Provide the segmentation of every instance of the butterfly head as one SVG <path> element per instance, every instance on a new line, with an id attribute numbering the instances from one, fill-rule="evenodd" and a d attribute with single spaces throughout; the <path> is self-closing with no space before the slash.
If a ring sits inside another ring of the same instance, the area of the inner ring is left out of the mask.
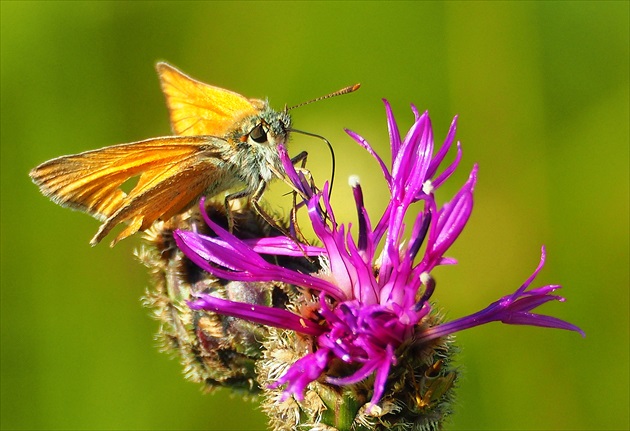
<path id="1" fill-rule="evenodd" d="M 291 126 L 291 116 L 285 111 L 277 111 L 272 109 L 266 103 L 258 114 L 246 118 L 236 132 L 239 136 L 238 140 L 242 143 L 254 148 L 262 146 L 274 148 L 281 144 L 285 144 L 288 137 L 288 132 Z"/>

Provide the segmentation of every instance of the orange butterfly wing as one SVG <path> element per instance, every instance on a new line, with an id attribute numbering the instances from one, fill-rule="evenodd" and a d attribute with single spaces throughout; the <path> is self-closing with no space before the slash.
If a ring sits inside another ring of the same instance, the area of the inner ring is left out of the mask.
<path id="1" fill-rule="evenodd" d="M 259 114 L 265 105 L 264 101 L 253 99 L 248 99 L 237 93 L 197 81 L 166 63 L 161 62 L 156 65 L 162 89 L 165 95 L 170 114 L 171 125 L 175 134 L 192 136 L 199 135 L 210 135 L 222 137 L 239 122 L 246 117 Z"/>
<path id="2" fill-rule="evenodd" d="M 30 176 L 44 194 L 58 204 L 83 211 L 104 222 L 90 244 L 95 245 L 117 224 L 127 221 L 131 224 L 119 235 L 115 242 L 149 226 L 159 218 L 169 218 L 183 210 L 198 197 L 213 183 L 221 183 L 217 166 L 220 154 L 213 150 L 216 146 L 212 141 L 218 138 L 199 136 L 182 136 L 157 138 L 90 151 L 75 155 L 59 157 L 44 163 L 31 171 Z M 139 176 L 138 182 L 127 195 L 120 187 L 127 181 Z"/>

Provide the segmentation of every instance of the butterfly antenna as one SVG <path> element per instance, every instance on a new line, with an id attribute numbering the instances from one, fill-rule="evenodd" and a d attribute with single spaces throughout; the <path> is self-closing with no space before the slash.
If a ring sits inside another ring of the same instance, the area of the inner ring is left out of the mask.
<path id="1" fill-rule="evenodd" d="M 338 96 L 354 92 L 360 88 L 360 84 L 359 83 L 343 88 L 335 92 L 313 99 L 285 109 L 287 111 L 306 105 L 311 103 Z M 314 135 L 312 136 L 316 136 L 318 135 Z"/>

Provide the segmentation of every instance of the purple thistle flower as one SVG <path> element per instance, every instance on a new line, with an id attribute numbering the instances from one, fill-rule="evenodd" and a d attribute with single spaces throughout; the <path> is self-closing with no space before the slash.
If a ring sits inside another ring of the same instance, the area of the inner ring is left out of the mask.
<path id="1" fill-rule="evenodd" d="M 401 359 L 402 350 L 411 344 L 418 345 L 449 336 L 455 332 L 492 321 L 572 330 L 584 335 L 578 327 L 552 317 L 530 313 L 533 309 L 548 301 L 565 299 L 550 294 L 561 286 L 553 285 L 527 290 L 544 264 L 544 251 L 538 268 L 518 290 L 476 313 L 447 323 L 429 324 L 432 307 L 430 301 L 436 285 L 431 273 L 436 266 L 457 263 L 445 254 L 465 227 L 473 208 L 473 194 L 478 168 L 474 165 L 467 180 L 451 200 L 439 207 L 433 194 L 455 170 L 461 160 L 461 148 L 458 142 L 455 160 L 438 174 L 440 167 L 454 140 L 457 122 L 454 118 L 443 145 L 434 153 L 433 133 L 428 113 L 421 114 L 412 106 L 416 121 L 402 140 L 389 104 L 385 101 L 393 163 L 389 169 L 368 143 L 352 130 L 346 132 L 376 159 L 388 184 L 391 196 L 387 207 L 374 228 L 364 205 L 362 190 L 357 178 L 350 179 L 358 216 L 358 236 L 353 237 L 350 224 L 337 223 L 330 203 L 327 183 L 320 192 L 312 189 L 301 173 L 296 172 L 283 146 L 279 148 L 287 176 L 304 198 L 314 231 L 323 246 L 297 245 L 293 239 L 281 237 L 239 240 L 206 216 L 205 221 L 218 237 L 210 237 L 187 231 L 174 232 L 177 245 L 194 263 L 218 278 L 253 282 L 274 281 L 295 285 L 319 299 L 293 311 L 273 307 L 240 303 L 201 293 L 189 306 L 194 309 L 203 309 L 295 332 L 311 338 L 310 349 L 270 386 L 274 388 L 285 386 L 283 398 L 293 395 L 300 402 L 308 385 L 317 380 L 340 386 L 357 384 L 369 377 L 374 377 L 370 406 L 377 405 L 384 395 L 391 371 Z M 304 254 L 320 258 L 321 270 L 307 275 L 266 261 L 261 255 L 300 256 Z M 421 206 L 411 229 L 405 225 L 404 218 L 414 203 Z M 376 255 L 379 244 L 383 251 Z"/>

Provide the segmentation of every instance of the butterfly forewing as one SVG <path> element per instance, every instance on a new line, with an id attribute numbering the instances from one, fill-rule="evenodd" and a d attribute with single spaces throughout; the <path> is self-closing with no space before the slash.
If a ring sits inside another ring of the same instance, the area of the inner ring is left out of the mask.
<path id="1" fill-rule="evenodd" d="M 166 63 L 161 62 L 156 65 L 161 85 L 170 113 L 171 125 L 175 133 L 179 135 L 202 135 L 225 136 L 227 132 L 233 129 L 235 125 L 245 118 L 258 114 L 264 106 L 264 102 L 255 99 L 251 100 L 237 93 L 203 83 L 193 79 Z"/>

